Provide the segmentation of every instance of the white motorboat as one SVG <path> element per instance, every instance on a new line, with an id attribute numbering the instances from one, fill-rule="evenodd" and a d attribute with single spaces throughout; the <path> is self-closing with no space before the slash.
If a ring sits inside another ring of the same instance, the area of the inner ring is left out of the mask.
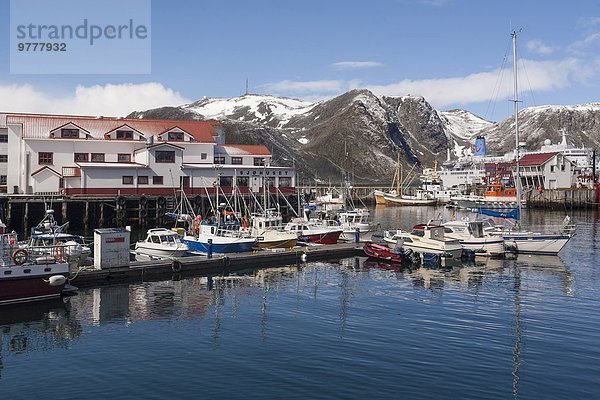
<path id="1" fill-rule="evenodd" d="M 505 254 L 505 240 L 501 237 L 492 235 L 484 231 L 484 225 L 482 220 L 456 220 L 443 223 L 445 230 L 445 236 L 449 238 L 459 240 L 464 249 L 472 251 L 477 255 L 490 256 L 501 256 Z"/>
<path id="2" fill-rule="evenodd" d="M 425 253 L 443 255 L 448 255 L 456 259 L 461 259 L 463 248 L 459 241 L 455 239 L 447 239 L 445 236 L 445 230 L 443 226 L 439 225 L 418 225 L 414 226 L 411 232 L 399 230 L 384 231 L 384 240 L 389 243 L 395 245 L 399 240 L 403 241 L 402 246 L 410 249 L 421 254 Z"/>
<path id="3" fill-rule="evenodd" d="M 188 250 L 187 244 L 181 242 L 179 235 L 175 231 L 164 228 L 155 228 L 147 230 L 147 236 L 145 240 L 139 241 L 135 244 L 135 249 L 136 257 L 141 255 L 141 258 L 156 259 L 179 257 L 184 256 Z"/>

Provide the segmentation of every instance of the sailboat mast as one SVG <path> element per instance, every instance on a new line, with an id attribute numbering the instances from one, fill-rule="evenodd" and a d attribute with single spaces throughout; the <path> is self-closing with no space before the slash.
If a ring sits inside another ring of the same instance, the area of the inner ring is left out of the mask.
<path id="1" fill-rule="evenodd" d="M 517 202 L 517 206 L 519 218 L 521 213 L 521 198 L 520 165 L 519 142 L 518 106 L 519 101 L 518 98 L 518 88 L 517 55 L 517 31 L 512 31 L 513 57 L 513 67 L 514 89 L 514 114 L 515 136 L 515 161 L 516 165 L 515 176 L 515 183 Z"/>

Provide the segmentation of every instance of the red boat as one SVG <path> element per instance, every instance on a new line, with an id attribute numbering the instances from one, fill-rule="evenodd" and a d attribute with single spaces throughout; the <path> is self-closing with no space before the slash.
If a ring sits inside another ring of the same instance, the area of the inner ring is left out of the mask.
<path id="1" fill-rule="evenodd" d="M 313 221 L 308 221 L 301 218 L 297 218 L 287 223 L 284 229 L 287 231 L 297 233 L 300 241 L 317 244 L 335 244 L 338 242 L 339 238 L 343 231 L 342 227 L 338 225 L 334 226 L 326 225 L 325 223 Z"/>
<path id="2" fill-rule="evenodd" d="M 368 242 L 363 246 L 363 250 L 367 256 L 377 259 L 387 261 L 387 262 L 402 263 L 405 261 L 404 255 L 403 253 L 395 252 L 390 248 L 386 246 L 370 242 Z"/>
<path id="3" fill-rule="evenodd" d="M 0 234 L 0 251 L 1 255 L 0 266 L 0 305 L 4 304 L 47 299 L 61 296 L 70 272 L 69 264 L 64 260 L 65 246 L 29 247 L 18 247 L 16 233 Z"/>

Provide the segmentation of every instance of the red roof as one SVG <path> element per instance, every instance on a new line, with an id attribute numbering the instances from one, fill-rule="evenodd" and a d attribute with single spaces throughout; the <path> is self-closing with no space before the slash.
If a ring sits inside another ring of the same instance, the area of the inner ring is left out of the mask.
<path id="1" fill-rule="evenodd" d="M 520 166 L 534 166 L 543 165 L 553 157 L 560 152 L 551 152 L 549 153 L 527 154 L 523 156 L 520 160 Z"/>
<path id="2" fill-rule="evenodd" d="M 224 145 L 215 147 L 215 154 L 241 155 L 266 155 L 270 157 L 271 153 L 268 148 L 264 145 Z"/>
<path id="3" fill-rule="evenodd" d="M 95 139 L 103 139 L 106 133 L 111 132 L 125 124 L 147 136 L 156 136 L 175 127 L 182 129 L 194 137 L 196 141 L 206 143 L 214 143 L 214 137 L 219 135 L 215 128 L 220 127 L 220 123 L 216 121 L 190 121 L 168 120 L 131 119 L 108 117 L 70 116 L 64 115 L 10 114 L 6 116 L 6 124 L 17 123 L 23 124 L 23 137 L 30 138 L 48 138 L 51 131 L 67 124 L 72 123 L 87 131 Z"/>

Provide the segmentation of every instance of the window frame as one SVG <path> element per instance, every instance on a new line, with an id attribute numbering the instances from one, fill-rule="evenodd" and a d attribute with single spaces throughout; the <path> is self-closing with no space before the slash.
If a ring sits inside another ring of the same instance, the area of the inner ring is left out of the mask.
<path id="1" fill-rule="evenodd" d="M 149 177 L 145 175 L 141 175 L 143 176 L 138 176 L 138 185 L 148 185 L 149 183 Z"/>
<path id="2" fill-rule="evenodd" d="M 125 185 L 132 185 L 134 184 L 133 177 L 134 176 L 122 176 L 122 184 Z"/>
<path id="3" fill-rule="evenodd" d="M 234 165 L 243 165 L 243 158 L 241 157 L 231 157 L 231 164 Z"/>
<path id="4" fill-rule="evenodd" d="M 170 151 L 162 150 L 156 150 L 155 153 L 155 162 L 158 163 L 165 163 L 174 164 L 176 159 L 175 151 L 168 150 Z M 172 160 L 169 156 L 168 159 L 163 159 L 163 156 L 165 156 L 168 154 L 170 156 L 172 155 Z"/>
<path id="5" fill-rule="evenodd" d="M 118 153 L 117 156 L 117 162 L 122 163 L 131 163 L 131 154 L 129 153 Z M 123 161 L 121 158 L 123 157 L 121 156 L 127 156 L 127 161 Z"/>
<path id="6" fill-rule="evenodd" d="M 153 176 L 152 179 L 152 184 L 155 185 L 163 185 L 164 183 L 164 177 L 162 176 Z"/>
<path id="7" fill-rule="evenodd" d="M 76 128 L 61 128 L 60 133 L 60 138 L 71 139 L 78 139 L 80 136 L 80 129 Z"/>
<path id="8" fill-rule="evenodd" d="M 118 140 L 133 140 L 133 130 L 124 130 L 118 129 L 115 134 L 115 138 Z M 118 137 L 121 135 L 123 137 Z"/>
<path id="9" fill-rule="evenodd" d="M 38 155 L 38 164 L 41 165 L 53 165 L 53 152 L 39 152 Z"/>
<path id="10" fill-rule="evenodd" d="M 79 152 L 75 153 L 73 158 L 74 162 L 89 162 L 89 153 L 77 153 Z M 80 159 L 78 159 L 78 155 Z"/>
<path id="11" fill-rule="evenodd" d="M 90 156 L 90 162 L 101 162 L 101 163 L 105 162 L 105 153 L 91 153 Z M 94 156 L 101 156 L 101 160 L 96 160 L 95 161 Z"/>

